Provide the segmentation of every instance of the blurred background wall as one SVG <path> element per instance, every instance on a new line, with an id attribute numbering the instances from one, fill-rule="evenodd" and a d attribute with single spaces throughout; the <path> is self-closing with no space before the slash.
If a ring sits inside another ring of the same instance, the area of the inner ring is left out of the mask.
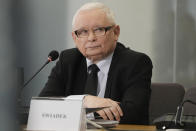
<path id="1" fill-rule="evenodd" d="M 18 131 L 18 126 L 16 122 L 17 118 L 16 113 L 15 114 L 16 110 L 17 103 L 16 105 L 17 93 L 16 78 L 16 63 L 15 59 L 16 53 L 16 48 L 15 46 L 16 44 L 13 38 L 13 23 L 12 25 L 13 19 L 13 12 L 12 7 L 13 1 L 11 0 L 0 0 L 0 130 L 5 131 Z"/>
<path id="2" fill-rule="evenodd" d="M 195 0 L 125 0 L 116 0 L 111 2 L 110 0 L 13 0 L 12 5 L 13 15 L 11 20 L 13 25 L 13 35 L 12 37 L 15 43 L 17 66 L 21 73 L 21 79 L 24 71 L 24 82 L 32 76 L 42 64 L 46 61 L 48 53 L 52 50 L 58 50 L 59 52 L 65 49 L 75 47 L 71 35 L 71 27 L 72 17 L 77 9 L 83 4 L 90 1 L 99 1 L 104 3 L 112 9 L 116 15 L 117 24 L 119 24 L 121 28 L 121 32 L 119 41 L 122 42 L 131 49 L 143 52 L 150 56 L 154 65 L 153 72 L 152 82 L 176 82 L 181 84 L 185 87 L 188 88 L 196 85 L 196 58 L 195 60 L 196 52 L 196 26 L 195 28 L 196 20 L 196 9 L 194 6 L 196 2 Z M 32 96 L 37 96 L 44 86 L 51 69 L 54 66 L 55 62 L 53 62 L 44 69 L 22 92 L 22 97 L 24 100 L 23 105 L 29 105 L 29 102 Z M 6 56 L 1 58 L 6 61 L 8 57 Z M 10 27 L 9 25 L 8 25 L 8 32 Z"/>

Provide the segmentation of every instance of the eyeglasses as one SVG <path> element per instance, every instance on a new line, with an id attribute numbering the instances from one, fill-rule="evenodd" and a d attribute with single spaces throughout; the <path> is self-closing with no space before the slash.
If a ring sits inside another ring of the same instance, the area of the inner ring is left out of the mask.
<path id="1" fill-rule="evenodd" d="M 109 30 L 114 26 L 108 26 L 106 27 L 99 27 L 92 29 L 92 31 L 95 36 L 104 36 L 108 30 Z M 78 38 L 85 38 L 89 36 L 89 32 L 91 32 L 87 29 L 81 29 L 74 31 L 74 32 Z"/>

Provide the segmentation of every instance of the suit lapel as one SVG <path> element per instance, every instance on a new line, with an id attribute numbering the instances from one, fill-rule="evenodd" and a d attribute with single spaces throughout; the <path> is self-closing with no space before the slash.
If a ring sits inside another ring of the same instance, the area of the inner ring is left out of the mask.
<path id="1" fill-rule="evenodd" d="M 84 56 L 83 56 L 77 49 L 73 58 L 74 64 L 70 64 L 69 66 L 68 73 L 69 71 L 68 75 L 69 73 L 68 79 L 69 77 L 68 83 L 70 84 L 67 84 L 67 91 L 65 91 L 71 93 L 67 95 L 73 94 L 71 95 L 79 95 L 83 94 L 84 89 L 86 81 L 87 73 L 87 69 L 86 60 Z"/>
<path id="2" fill-rule="evenodd" d="M 84 57 L 81 61 L 81 63 L 76 75 L 78 76 L 75 78 L 78 78 L 76 82 L 75 80 L 76 84 L 75 82 L 76 87 L 74 88 L 78 89 L 79 93 L 78 91 L 79 94 L 83 94 L 85 86 L 87 74 L 87 69 L 86 60 Z"/>
<path id="3" fill-rule="evenodd" d="M 114 85 L 112 85 L 113 83 L 113 78 L 116 77 L 116 73 L 117 73 L 115 69 L 116 69 L 116 67 L 118 64 L 119 52 L 120 54 L 122 47 L 121 49 L 121 44 L 119 43 L 117 43 L 115 50 L 113 55 L 112 60 L 108 74 L 108 76 L 106 85 L 106 89 L 104 97 L 107 98 L 109 98 L 111 95 L 111 89 L 114 88 Z"/>

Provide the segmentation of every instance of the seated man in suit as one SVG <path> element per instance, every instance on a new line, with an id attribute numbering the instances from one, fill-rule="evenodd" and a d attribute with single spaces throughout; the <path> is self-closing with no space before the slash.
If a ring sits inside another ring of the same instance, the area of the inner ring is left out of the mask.
<path id="1" fill-rule="evenodd" d="M 62 51 L 59 59 L 52 71 L 44 88 L 40 94 L 40 96 L 59 96 L 78 95 L 85 94 L 84 101 L 84 107 L 110 107 L 96 112 L 104 119 L 117 120 L 121 123 L 144 124 L 148 124 L 148 114 L 149 102 L 151 91 L 150 87 L 151 83 L 152 69 L 152 63 L 149 57 L 142 53 L 137 52 L 125 47 L 122 43 L 118 42 L 120 31 L 120 27 L 115 23 L 114 16 L 110 9 L 101 3 L 94 2 L 92 3 L 88 3 L 84 5 L 78 10 L 73 18 L 72 29 L 72 36 L 77 48 L 69 49 Z"/>

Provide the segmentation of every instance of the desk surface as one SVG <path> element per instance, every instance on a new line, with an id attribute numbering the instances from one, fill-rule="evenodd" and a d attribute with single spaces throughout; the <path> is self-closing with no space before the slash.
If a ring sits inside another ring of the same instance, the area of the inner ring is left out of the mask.
<path id="1" fill-rule="evenodd" d="M 140 131 L 138 130 L 145 131 L 156 131 L 156 127 L 152 125 L 149 126 L 145 125 L 133 125 L 125 124 L 121 124 L 116 127 L 111 129 L 122 130 L 137 130 Z M 86 131 L 105 131 L 102 129 L 89 129 Z M 25 130 L 26 126 L 22 126 L 23 130 L 25 131 L 24 128 Z"/>
<path id="2" fill-rule="evenodd" d="M 144 131 L 156 131 L 156 127 L 154 126 L 139 125 L 130 125 L 126 124 L 128 125 L 122 124 L 121 124 L 116 127 L 111 129 L 122 130 L 131 130 L 129 131 L 134 130 L 141 131 L 139 130 Z M 86 131 L 104 131 L 106 130 L 100 129 L 89 129 Z"/>
<path id="3" fill-rule="evenodd" d="M 118 129 L 131 130 L 141 130 L 152 131 L 156 131 L 156 127 L 154 126 L 140 125 L 129 125 L 121 124 L 119 125 L 115 128 L 113 129 Z"/>

